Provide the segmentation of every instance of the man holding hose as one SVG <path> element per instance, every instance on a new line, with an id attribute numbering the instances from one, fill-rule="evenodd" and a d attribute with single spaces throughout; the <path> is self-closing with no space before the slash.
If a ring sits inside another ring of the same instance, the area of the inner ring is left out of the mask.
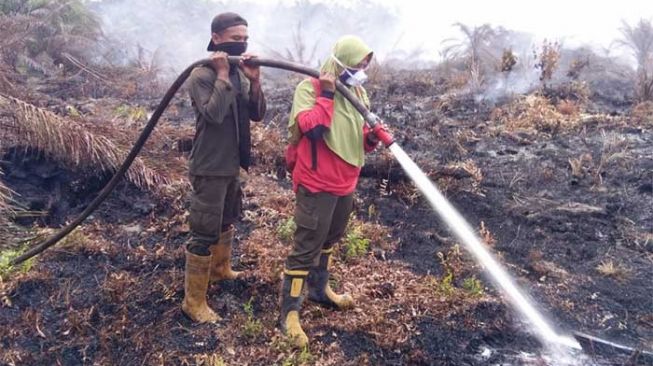
<path id="1" fill-rule="evenodd" d="M 186 247 L 184 298 L 182 305 L 183 312 L 196 322 L 217 322 L 220 318 L 207 304 L 206 295 L 209 282 L 227 279 L 234 279 L 240 274 L 231 270 L 231 250 L 234 237 L 233 225 L 240 216 L 242 194 L 239 179 L 240 168 L 248 169 L 250 162 L 250 120 L 262 121 L 266 108 L 265 99 L 261 88 L 259 67 L 248 66 L 241 61 L 239 67 L 230 67 L 227 56 L 242 56 L 244 60 L 253 56 L 244 54 L 247 47 L 248 33 L 247 22 L 236 13 L 221 13 L 214 18 L 211 25 L 212 37 L 207 50 L 213 52 L 211 66 L 199 67 L 192 71 L 188 81 L 192 102 L 196 115 L 196 132 L 190 157 L 190 179 L 193 190 L 191 200 L 189 220 L 191 238 Z"/>
<path id="2" fill-rule="evenodd" d="M 337 309 L 348 309 L 354 306 L 354 299 L 348 294 L 337 294 L 329 287 L 329 267 L 334 245 L 344 234 L 353 206 L 353 195 L 364 160 L 364 154 L 374 149 L 380 139 L 386 146 L 392 144 L 392 138 L 379 122 L 372 132 L 365 123 L 363 116 L 335 88 L 336 77 L 344 84 L 369 108 L 368 96 L 362 85 L 366 78 L 365 71 L 372 59 L 373 51 L 356 36 L 344 36 L 338 40 L 329 59 L 324 62 L 319 79 L 304 79 L 296 88 L 289 123 L 290 144 L 286 155 L 292 174 L 293 188 L 296 193 L 296 205 L 294 218 L 297 228 L 295 232 L 293 249 L 287 258 L 281 290 L 280 329 L 291 339 L 295 346 L 302 347 L 308 345 L 308 339 L 299 322 L 304 287 L 308 288 L 308 299 L 322 305 Z"/>

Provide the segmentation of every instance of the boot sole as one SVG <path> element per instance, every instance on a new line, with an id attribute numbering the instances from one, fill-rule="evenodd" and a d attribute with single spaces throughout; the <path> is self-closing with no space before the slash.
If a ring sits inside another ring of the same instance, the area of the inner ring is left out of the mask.
<path id="1" fill-rule="evenodd" d="M 336 304 L 336 303 L 329 300 L 324 301 L 315 298 L 307 297 L 307 300 L 322 306 L 330 309 L 342 311 L 349 310 L 355 307 L 355 304 L 349 305 L 351 306 L 341 307 Z"/>
<path id="2" fill-rule="evenodd" d="M 183 307 L 181 310 L 182 315 L 187 319 L 196 324 L 216 324 L 222 321 L 223 319 L 218 314 L 217 316 L 217 320 L 216 320 L 212 322 L 210 321 L 200 322 L 194 319 L 183 310 Z"/>

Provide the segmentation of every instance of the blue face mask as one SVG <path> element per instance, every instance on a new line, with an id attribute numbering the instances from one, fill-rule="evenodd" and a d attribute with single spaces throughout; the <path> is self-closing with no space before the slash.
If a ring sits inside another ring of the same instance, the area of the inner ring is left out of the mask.
<path id="1" fill-rule="evenodd" d="M 340 81 L 345 84 L 349 86 L 361 86 L 367 81 L 368 77 L 363 69 L 349 68 L 347 67 L 334 56 L 336 55 L 332 55 L 332 57 L 340 66 L 344 68 L 343 73 L 339 77 Z"/>

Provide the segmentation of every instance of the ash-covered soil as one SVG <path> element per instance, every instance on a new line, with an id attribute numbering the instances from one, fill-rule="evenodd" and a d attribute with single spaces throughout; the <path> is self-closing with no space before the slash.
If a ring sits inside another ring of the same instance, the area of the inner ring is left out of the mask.
<path id="1" fill-rule="evenodd" d="M 312 341 L 309 353 L 291 350 L 276 330 L 279 277 L 289 244 L 281 229 L 293 212 L 293 196 L 282 165 L 283 135 L 293 87 L 287 86 L 268 89 L 270 110 L 265 123 L 254 129 L 255 151 L 258 163 L 245 178 L 245 207 L 234 250 L 236 268 L 246 271 L 246 278 L 211 286 L 208 303 L 224 318 L 218 325 L 195 325 L 182 315 L 179 306 L 183 297 L 183 244 L 187 237 L 186 212 L 188 191 L 181 189 L 162 194 L 143 191 L 124 182 L 91 218 L 59 246 L 39 256 L 28 271 L 15 271 L 0 283 L 0 364 L 46 364 L 224 364 L 415 365 L 557 365 L 484 274 L 440 222 L 385 149 L 370 155 L 359 184 L 356 218 L 351 229 L 370 240 L 369 252 L 361 256 L 347 256 L 347 240 L 340 245 L 334 270 L 334 287 L 352 293 L 359 305 L 350 312 L 339 312 L 305 304 L 301 321 Z M 401 74 L 393 83 L 370 85 L 374 109 L 395 132 L 397 140 L 453 202 L 536 303 L 562 332 L 582 331 L 633 346 L 653 348 L 653 134 L 650 124 L 634 123 L 628 113 L 614 113 L 593 104 L 594 114 L 577 116 L 581 123 L 552 129 L 509 128 L 493 114 L 494 107 L 471 99 L 445 95 L 441 85 Z M 18 199 L 29 210 L 43 213 L 16 219 L 18 224 L 34 227 L 34 234 L 44 234 L 76 216 L 110 177 L 107 172 L 72 171 L 33 152 L 26 154 L 4 150 L 2 181 L 19 194 Z M 616 365 L 645 363 L 628 355 L 576 356 L 581 364 Z M 174 123 L 191 125 L 187 104 L 177 103 Z M 175 158 L 183 165 L 184 153 L 171 149 L 149 152 L 150 156 Z M 186 129 L 175 138 L 187 138 Z"/>

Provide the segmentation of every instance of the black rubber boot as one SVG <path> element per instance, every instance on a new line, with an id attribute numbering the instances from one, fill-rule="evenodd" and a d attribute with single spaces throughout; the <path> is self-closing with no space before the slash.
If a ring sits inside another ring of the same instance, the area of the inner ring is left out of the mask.
<path id="1" fill-rule="evenodd" d="M 298 271 L 286 270 L 284 276 L 281 289 L 281 309 L 279 323 L 281 331 L 287 336 L 290 341 L 295 347 L 302 348 L 308 346 L 308 338 L 301 327 L 299 316 L 303 299 L 302 294 L 308 271 Z"/>
<path id="2" fill-rule="evenodd" d="M 331 308 L 340 309 L 349 309 L 354 307 L 354 299 L 348 294 L 338 294 L 334 293 L 329 284 L 330 273 L 329 272 L 330 260 L 333 248 L 322 250 L 318 266 L 311 268 L 307 279 L 308 293 L 308 299 L 312 301 Z"/>

